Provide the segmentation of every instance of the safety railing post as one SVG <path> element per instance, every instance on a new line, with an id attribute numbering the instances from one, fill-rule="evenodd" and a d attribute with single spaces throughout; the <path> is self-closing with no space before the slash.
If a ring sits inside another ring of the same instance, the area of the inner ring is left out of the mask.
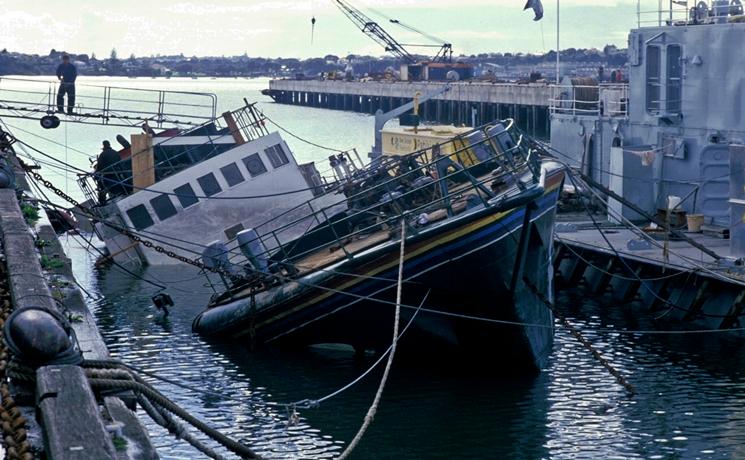
<path id="1" fill-rule="evenodd" d="M 330 222 L 328 217 L 325 211 L 325 209 L 321 209 L 321 213 L 322 213 L 326 222 L 329 222 L 329 228 L 330 228 L 335 239 L 339 244 L 342 250 L 347 258 L 351 259 L 351 255 L 348 251 L 344 243 L 338 235 L 334 226 L 335 223 Z M 344 218 L 347 219 L 349 218 Z"/>

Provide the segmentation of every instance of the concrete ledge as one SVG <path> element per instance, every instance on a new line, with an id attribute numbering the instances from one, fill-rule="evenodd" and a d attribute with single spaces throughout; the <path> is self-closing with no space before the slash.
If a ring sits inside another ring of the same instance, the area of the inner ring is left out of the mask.
<path id="1" fill-rule="evenodd" d="M 115 459 L 116 455 L 110 436 L 102 421 L 100 411 L 83 370 L 77 366 L 45 366 L 37 370 L 36 377 L 37 405 L 42 426 L 44 430 L 44 441 L 46 457 L 51 460 Z"/>
<path id="2" fill-rule="evenodd" d="M 7 267 L 10 279 L 11 294 L 15 308 L 34 306 L 42 307 L 54 310 L 57 308 L 42 271 L 34 241 L 27 224 L 22 215 L 14 189 L 0 189 L 0 234 L 2 238 Z"/>

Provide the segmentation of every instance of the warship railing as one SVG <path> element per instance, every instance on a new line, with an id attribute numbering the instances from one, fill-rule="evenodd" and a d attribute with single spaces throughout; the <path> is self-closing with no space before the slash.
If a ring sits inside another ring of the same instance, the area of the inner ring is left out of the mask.
<path id="1" fill-rule="evenodd" d="M 691 13 L 688 6 L 689 2 L 686 0 L 667 0 L 667 2 L 660 2 L 657 9 L 641 10 L 641 3 L 637 3 L 637 27 L 649 27 L 678 24 L 687 22 Z M 697 2 L 692 2 L 693 6 Z"/>
<path id="2" fill-rule="evenodd" d="M 89 84 L 77 80 L 75 84 L 76 93 L 73 114 L 64 116 L 65 122 L 90 123 L 132 127 L 147 121 L 157 128 L 173 126 L 194 126 L 215 118 L 217 102 L 215 93 L 176 91 Z M 39 119 L 57 112 L 57 98 L 60 82 L 38 79 L 1 77 L 0 82 L 0 114 L 5 117 L 32 119 Z M 63 108 L 67 112 L 67 99 Z"/>
<path id="3" fill-rule="evenodd" d="M 549 109 L 551 114 L 577 115 L 619 117 L 628 117 L 629 84 L 620 83 L 618 84 L 582 85 L 551 85 L 551 96 L 549 100 Z"/>
<path id="4" fill-rule="evenodd" d="M 348 183 L 341 183 L 339 189 L 356 184 L 359 191 L 350 195 L 342 195 L 338 202 L 322 207 L 314 206 L 315 200 L 308 201 L 255 228 L 258 240 L 265 250 L 253 255 L 258 258 L 286 262 L 292 264 L 327 247 L 334 247 L 348 258 L 354 255 L 349 246 L 355 237 L 367 236 L 383 229 L 394 229 L 401 219 L 406 220 L 412 233 L 417 231 L 414 224 L 434 211 L 441 210 L 451 217 L 477 204 L 489 206 L 489 201 L 497 195 L 489 186 L 496 181 L 507 186 L 499 195 L 507 197 L 510 191 L 518 193 L 529 187 L 531 183 L 522 183 L 519 177 L 531 170 L 534 183 L 538 181 L 540 167 L 530 159 L 531 152 L 524 137 L 516 133 L 513 122 L 509 120 L 507 125 L 473 143 L 466 142 L 480 128 L 443 143 L 402 157 L 385 157 L 380 167 L 362 176 L 348 178 Z M 304 229 L 301 236 L 306 240 L 315 235 L 319 237 L 319 243 L 306 248 L 297 248 L 304 240 L 298 239 L 283 242 L 283 233 L 299 229 Z M 238 265 L 245 259 L 234 238 L 228 242 L 231 263 Z M 341 204 L 352 203 L 348 216 L 334 215 Z M 476 148 L 492 153 L 482 161 L 474 161 Z M 439 155 L 432 149 L 441 150 L 449 142 L 454 147 L 451 154 Z M 506 133 L 513 142 L 505 149 L 497 140 Z M 364 183 L 376 176 L 383 179 L 368 189 Z M 460 201 L 464 209 L 456 211 L 453 204 Z M 364 203 L 367 197 L 381 198 L 371 203 Z M 417 186 L 415 180 L 428 176 L 433 180 L 423 180 Z M 455 188 L 449 183 L 456 180 L 460 182 Z M 345 225 L 349 231 L 339 232 Z M 297 216 L 288 223 L 288 216 Z M 401 174 L 400 168 L 410 168 Z M 407 190 L 402 184 L 412 184 Z M 491 174 L 485 174 L 485 165 Z"/>

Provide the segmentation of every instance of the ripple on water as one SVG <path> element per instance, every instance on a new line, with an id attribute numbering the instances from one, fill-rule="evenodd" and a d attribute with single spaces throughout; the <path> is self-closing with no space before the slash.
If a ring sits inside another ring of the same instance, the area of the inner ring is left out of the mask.
<path id="1" fill-rule="evenodd" d="M 632 382 L 638 392 L 633 398 L 565 331 L 558 328 L 553 352 L 543 373 L 535 378 L 514 377 L 508 369 L 498 369 L 498 376 L 395 365 L 378 413 L 355 457 L 362 459 L 393 458 L 625 458 L 745 458 L 745 412 L 740 395 L 745 384 L 745 353 L 740 345 L 700 337 L 674 338 L 600 333 L 586 334 L 601 353 Z M 288 413 L 282 403 L 325 395 L 354 379 L 372 360 L 355 361 L 350 354 L 330 348 L 291 353 L 268 350 L 252 354 L 236 343 L 210 344 L 191 333 L 190 322 L 208 298 L 208 293 L 188 294 L 191 282 L 178 283 L 169 291 L 177 303 L 167 320 L 152 312 L 149 300 L 155 289 L 113 271 L 92 274 L 90 261 L 76 248 L 70 252 L 87 290 L 105 294 L 107 300 L 92 305 L 101 331 L 113 355 L 133 365 L 210 393 L 195 393 L 151 378 L 146 378 L 180 405 L 233 437 L 246 440 L 268 458 L 332 458 L 356 432 L 373 397 L 380 375 L 377 371 L 354 388 L 314 410 L 301 410 L 299 424 L 288 427 Z M 628 312 L 598 305 L 584 299 L 559 298 L 559 303 L 582 331 L 614 326 L 647 329 L 644 316 L 628 323 Z M 196 458 L 196 452 L 144 418 L 163 459 Z M 188 270 L 150 268 L 146 274 L 163 280 L 192 278 Z M 500 350 L 484 350 L 485 361 Z"/>

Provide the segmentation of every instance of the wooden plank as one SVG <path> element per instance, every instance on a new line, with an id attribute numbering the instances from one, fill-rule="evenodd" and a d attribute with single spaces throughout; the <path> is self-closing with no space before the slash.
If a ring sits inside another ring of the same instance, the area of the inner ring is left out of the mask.
<path id="1" fill-rule="evenodd" d="M 99 407 L 82 369 L 77 366 L 47 366 L 37 369 L 37 404 L 44 433 L 45 457 L 52 460 L 115 459 L 116 455 L 111 439 L 102 419 Z"/>
<path id="2" fill-rule="evenodd" d="M 152 186 L 155 182 L 154 154 L 151 135 L 145 134 L 131 134 L 131 140 L 132 162 L 132 176 L 134 191 Z"/>
<path id="3" fill-rule="evenodd" d="M 232 113 L 228 111 L 223 113 L 222 115 L 231 134 L 234 140 L 237 145 L 241 145 L 246 142 L 243 136 L 241 131 L 238 126 Z"/>

